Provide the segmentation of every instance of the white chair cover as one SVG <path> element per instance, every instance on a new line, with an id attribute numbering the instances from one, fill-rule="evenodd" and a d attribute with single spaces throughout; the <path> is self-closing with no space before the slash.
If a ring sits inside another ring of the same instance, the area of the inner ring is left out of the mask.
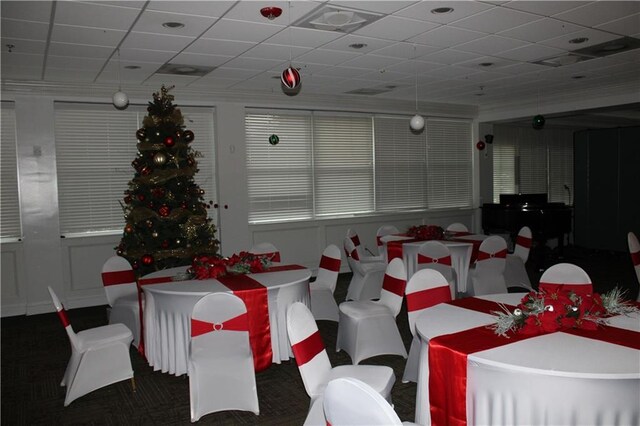
<path id="1" fill-rule="evenodd" d="M 506 264 L 507 244 L 503 237 L 495 235 L 484 239 L 479 247 L 478 258 L 473 268 L 470 268 L 469 278 L 471 279 L 471 285 L 466 287 L 471 290 L 471 295 L 481 295 L 501 293 L 507 293 L 507 288 L 504 276 Z"/>
<path id="2" fill-rule="evenodd" d="M 138 291 L 136 279 L 133 269 L 127 259 L 119 256 L 112 256 L 104 263 L 101 275 L 103 284 L 109 305 L 108 314 L 109 324 L 114 324 L 121 323 L 127 326 L 131 331 L 133 335 L 133 346 L 138 347 L 140 339 L 140 303 L 142 303 L 144 309 L 144 300 L 139 301 L 138 296 Z"/>
<path id="3" fill-rule="evenodd" d="M 362 245 L 360 241 L 359 237 L 357 233 L 354 229 L 350 228 L 347 231 L 346 237 L 350 239 L 353 243 L 358 253 L 359 258 L 362 263 L 386 263 L 383 255 L 379 255 L 367 254 L 365 249 Z"/>
<path id="4" fill-rule="evenodd" d="M 384 245 L 381 239 L 383 236 L 395 234 L 399 234 L 400 232 L 396 226 L 392 225 L 383 225 L 378 228 L 376 235 L 376 243 L 380 257 L 381 255 L 384 260 L 385 256 L 385 250 Z"/>
<path id="5" fill-rule="evenodd" d="M 348 264 L 352 272 L 352 276 L 347 293 L 346 300 L 370 300 L 379 298 L 383 279 L 387 264 L 382 262 L 362 263 L 360 260 L 359 254 L 353 242 L 349 237 L 344 238 L 344 248 Z"/>
<path id="6" fill-rule="evenodd" d="M 324 401 L 323 394 L 317 398 L 311 400 L 309 409 L 307 415 L 303 424 L 303 426 L 327 426 L 326 420 L 324 412 L 323 401 Z"/>
<path id="7" fill-rule="evenodd" d="M 515 246 L 513 254 L 521 259 L 523 263 L 527 262 L 532 244 L 532 232 L 530 228 L 524 225 L 519 231 L 516 239 Z"/>
<path id="8" fill-rule="evenodd" d="M 640 243 L 637 237 L 634 232 L 629 232 L 627 237 L 630 256 L 631 256 L 631 260 L 634 267 L 639 287 L 640 285 Z M 637 299 L 640 303 L 640 291 L 639 291 Z"/>
<path id="9" fill-rule="evenodd" d="M 356 365 L 364 359 L 379 355 L 399 355 L 406 358 L 407 352 L 397 326 L 396 318 L 401 308 L 406 285 L 406 269 L 401 258 L 396 258 L 391 261 L 387 267 L 383 282 L 380 300 L 376 301 L 352 301 L 340 303 L 340 316 L 337 335 L 336 351 L 344 350 L 351 356 L 353 364 Z"/>
<path id="10" fill-rule="evenodd" d="M 377 392 L 367 384 L 354 378 L 345 377 L 332 380 L 327 386 L 324 397 L 324 409 L 327 425 L 336 426 L 381 426 L 406 425 L 414 423 L 403 423 L 395 412 L 392 406 Z"/>
<path id="11" fill-rule="evenodd" d="M 420 339 L 415 329 L 415 324 L 418 317 L 425 309 L 438 304 L 452 300 L 449 288 L 449 284 L 444 276 L 438 271 L 434 269 L 423 269 L 416 272 L 409 280 L 406 290 L 407 311 L 409 326 L 413 338 L 405 368 L 402 381 L 406 383 L 410 381 L 417 382 L 418 376 L 418 369 L 420 346 Z"/>
<path id="12" fill-rule="evenodd" d="M 330 380 L 340 377 L 354 377 L 370 385 L 386 399 L 390 401 L 391 397 L 391 390 L 395 381 L 395 376 L 391 367 L 374 365 L 347 365 L 337 366 L 332 368 L 316 323 L 310 310 L 302 302 L 296 302 L 287 309 L 287 329 L 292 348 L 306 392 L 314 400 L 323 394 L 327 384 Z"/>
<path id="13" fill-rule="evenodd" d="M 453 223 L 449 225 L 448 225 L 446 229 L 444 230 L 452 233 L 461 232 L 469 232 L 468 228 L 464 224 L 460 223 Z"/>
<path id="14" fill-rule="evenodd" d="M 271 243 L 267 242 L 258 243 L 253 245 L 249 252 L 249 253 L 256 254 L 268 255 L 271 262 L 276 264 L 281 263 L 281 254 L 279 250 Z"/>
<path id="15" fill-rule="evenodd" d="M 210 293 L 199 300 L 194 307 L 191 320 L 191 335 L 189 359 L 189 383 L 191 418 L 192 422 L 198 421 L 205 414 L 226 410 L 236 410 L 251 411 L 259 415 L 259 408 L 253 358 L 249 338 L 246 306 L 241 298 L 229 293 Z"/>
<path id="16" fill-rule="evenodd" d="M 446 245 L 438 241 L 432 240 L 426 242 L 419 247 L 417 258 L 417 263 L 418 269 L 434 269 L 441 273 L 446 279 L 450 286 L 451 290 L 451 298 L 455 299 L 457 291 L 456 279 L 456 275 L 452 265 L 451 253 L 449 249 Z"/>
<path id="17" fill-rule="evenodd" d="M 67 386 L 64 406 L 67 406 L 76 399 L 102 387 L 127 379 L 134 379 L 129 350 L 133 337 L 131 331 L 122 324 L 113 324 L 85 330 L 75 333 L 68 319 L 66 311 L 52 288 L 48 287 L 49 292 L 61 322 L 67 333 L 71 346 L 71 356 L 60 386 Z"/>
<path id="18" fill-rule="evenodd" d="M 592 286 L 592 282 L 588 274 L 580 267 L 576 265 L 568 263 L 559 263 L 548 268 L 542 275 L 539 282 L 539 291 L 543 291 L 547 292 L 552 291 L 560 285 L 568 286 L 572 286 L 572 290 L 580 294 L 592 294 L 593 290 Z"/>
<path id="19" fill-rule="evenodd" d="M 517 237 L 513 254 L 507 254 L 506 258 L 505 273 L 504 271 L 505 282 L 508 288 L 516 288 L 532 290 L 531 283 L 525 265 L 528 259 L 532 242 L 532 234 L 529 227 L 525 226 L 520 229 Z"/>
<path id="20" fill-rule="evenodd" d="M 338 307 L 334 295 L 341 263 L 341 255 L 340 250 L 337 246 L 332 244 L 326 247 L 322 255 L 319 266 L 316 280 L 310 283 L 310 300 L 312 312 L 316 320 L 327 320 L 339 322 Z"/>

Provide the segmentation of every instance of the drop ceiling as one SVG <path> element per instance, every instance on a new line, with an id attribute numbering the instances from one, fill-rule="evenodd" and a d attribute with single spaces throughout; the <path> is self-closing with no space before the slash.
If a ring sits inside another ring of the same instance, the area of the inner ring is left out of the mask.
<path id="1" fill-rule="evenodd" d="M 519 99 L 534 99 L 549 93 L 575 96 L 582 90 L 626 86 L 640 95 L 640 49 L 594 54 L 574 60 L 575 51 L 596 50 L 624 40 L 637 43 L 640 38 L 640 1 L 227 1 L 1 1 L 1 81 L 93 84 L 129 87 L 147 86 L 154 92 L 161 83 L 194 90 L 259 93 L 280 90 L 279 74 L 290 63 L 301 70 L 303 90 L 308 94 L 369 97 L 413 101 L 417 97 L 422 101 L 484 106 L 511 103 Z M 270 21 L 259 13 L 264 6 L 281 7 L 282 15 Z M 451 8 L 451 12 L 436 14 L 435 8 Z M 554 58 L 561 66 L 542 64 Z M 344 20 L 356 17 L 352 25 Z M 179 70 L 168 75 L 166 69 Z"/>

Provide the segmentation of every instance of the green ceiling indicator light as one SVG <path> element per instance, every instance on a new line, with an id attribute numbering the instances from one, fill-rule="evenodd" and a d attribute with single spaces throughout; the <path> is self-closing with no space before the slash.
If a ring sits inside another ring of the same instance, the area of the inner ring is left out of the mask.
<path id="1" fill-rule="evenodd" d="M 542 130 L 545 124 L 545 119 L 543 115 L 537 114 L 539 115 L 534 116 L 532 122 L 532 127 L 537 130 Z"/>
<path id="2" fill-rule="evenodd" d="M 276 134 L 272 134 L 269 138 L 269 143 L 272 145 L 277 145 L 279 142 L 279 138 Z"/>

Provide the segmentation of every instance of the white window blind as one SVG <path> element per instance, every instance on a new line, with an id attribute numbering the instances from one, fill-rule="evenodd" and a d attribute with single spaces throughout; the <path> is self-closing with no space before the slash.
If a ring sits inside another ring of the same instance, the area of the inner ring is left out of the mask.
<path id="1" fill-rule="evenodd" d="M 516 173 L 517 152 L 515 140 L 509 139 L 500 139 L 494 129 L 493 158 L 493 203 L 499 203 L 499 194 L 513 194 L 517 192 L 516 189 L 515 177 Z"/>
<path id="2" fill-rule="evenodd" d="M 142 127 L 142 120 L 147 113 L 144 108 L 132 106 L 123 111 L 114 110 L 111 105 L 65 104 L 56 104 L 55 120 L 56 156 L 61 231 L 63 235 L 78 233 L 110 231 L 120 232 L 125 223 L 120 203 L 134 173 L 131 163 L 137 154 L 136 130 Z M 195 133 L 192 149 L 202 152 L 203 157 L 198 159 L 199 172 L 194 179 L 206 192 L 205 197 L 215 197 L 214 167 L 213 114 L 212 109 L 181 109 L 186 121 L 184 125 Z"/>
<path id="3" fill-rule="evenodd" d="M 525 194 L 534 194 L 547 193 L 547 165 L 546 144 L 544 140 L 544 133 L 532 128 L 519 128 L 518 148 L 519 156 L 519 192 Z"/>
<path id="4" fill-rule="evenodd" d="M 548 141 L 549 171 L 549 185 L 548 198 L 549 202 L 560 202 L 573 205 L 573 130 L 567 129 L 558 129 L 553 131 L 556 137 Z"/>
<path id="5" fill-rule="evenodd" d="M 245 119 L 249 208 L 249 222 L 260 222 L 286 220 L 307 219 L 313 216 L 312 139 L 310 114 L 282 113 L 269 113 L 247 112 Z M 269 136 L 275 133 L 279 138 L 279 142 L 276 146 L 269 143 Z"/>
<path id="6" fill-rule="evenodd" d="M 445 119 L 426 119 L 427 155 L 427 207 L 431 209 L 440 208 L 459 208 L 470 207 L 472 203 L 472 173 L 471 140 L 471 123 L 465 120 Z"/>
<path id="7" fill-rule="evenodd" d="M 15 111 L 12 104 L 2 102 L 0 121 L 0 189 L 1 193 L 0 202 L 0 238 L 18 238 L 22 237 L 17 173 L 17 146 L 15 116 Z"/>
<path id="8" fill-rule="evenodd" d="M 314 166 L 315 178 L 315 211 L 317 216 L 324 216 L 340 214 L 354 214 L 374 211 L 373 164 L 373 143 L 372 116 L 342 116 L 338 115 L 328 116 L 315 113 L 313 124 Z"/>
<path id="9" fill-rule="evenodd" d="M 411 131 L 406 118 L 386 117 L 375 117 L 375 165 L 376 211 L 396 211 L 418 209 L 425 209 L 427 205 L 426 176 L 427 171 L 426 164 L 426 131 L 417 134 Z"/>

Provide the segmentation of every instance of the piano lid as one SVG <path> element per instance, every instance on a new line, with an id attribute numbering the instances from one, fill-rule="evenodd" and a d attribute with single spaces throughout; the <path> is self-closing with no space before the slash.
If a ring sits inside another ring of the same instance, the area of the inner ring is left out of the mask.
<path id="1" fill-rule="evenodd" d="M 515 205 L 519 206 L 526 205 L 544 205 L 548 203 L 548 197 L 546 193 L 542 193 L 540 194 L 500 194 L 499 196 L 500 204 L 509 206 L 510 205 Z"/>

